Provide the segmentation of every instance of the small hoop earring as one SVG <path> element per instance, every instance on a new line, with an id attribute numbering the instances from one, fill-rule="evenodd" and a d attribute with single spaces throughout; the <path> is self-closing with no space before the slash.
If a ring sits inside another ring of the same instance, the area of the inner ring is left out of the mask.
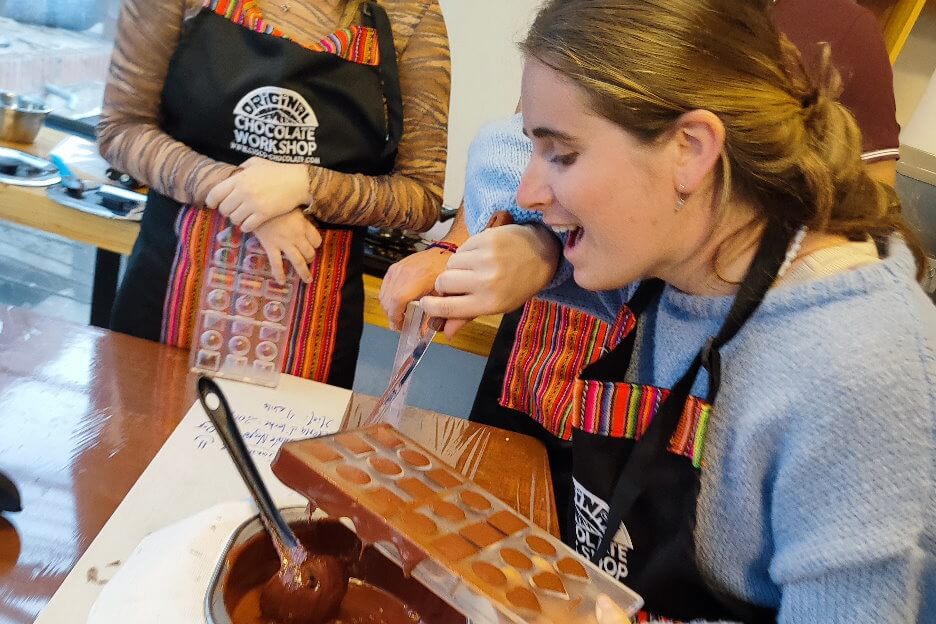
<path id="1" fill-rule="evenodd" d="M 680 184 L 677 189 L 677 197 L 674 208 L 674 212 L 678 212 L 682 210 L 685 206 L 688 196 L 685 190 L 685 185 Z"/>

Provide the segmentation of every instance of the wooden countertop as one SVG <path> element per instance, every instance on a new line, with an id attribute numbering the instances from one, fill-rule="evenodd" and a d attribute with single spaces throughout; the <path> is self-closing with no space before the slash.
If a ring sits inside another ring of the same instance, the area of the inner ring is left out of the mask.
<path id="1" fill-rule="evenodd" d="M 103 218 L 78 211 L 61 205 L 47 197 L 45 190 L 0 184 L 0 219 L 45 231 L 123 255 L 128 255 L 139 232 L 139 225 L 135 223 Z M 480 317 L 470 323 L 450 342 L 441 335 L 436 338 L 437 343 L 447 345 L 485 357 L 489 354 L 493 340 L 500 322 L 500 316 Z M 380 305 L 378 296 L 382 279 L 365 274 L 365 323 L 388 329 L 387 319 Z M 45 157 L 53 147 L 69 135 L 45 127 L 40 133 L 35 143 L 30 145 L 6 143 L 0 145 L 28 152 L 35 155 Z"/>
<path id="2" fill-rule="evenodd" d="M 194 375 L 189 372 L 188 356 L 183 350 L 105 330 L 55 320 L 16 308 L 1 308 L 0 313 L 0 431 L 0 469 L 19 485 L 24 511 L 0 516 L 0 624 L 31 624 L 195 401 Z M 431 412 L 407 408 L 398 428 L 439 456 L 461 474 L 487 489 L 517 511 L 553 534 L 557 532 L 548 461 L 543 447 L 532 438 Z M 354 426 L 373 403 L 373 398 L 354 395 L 344 426 Z"/>

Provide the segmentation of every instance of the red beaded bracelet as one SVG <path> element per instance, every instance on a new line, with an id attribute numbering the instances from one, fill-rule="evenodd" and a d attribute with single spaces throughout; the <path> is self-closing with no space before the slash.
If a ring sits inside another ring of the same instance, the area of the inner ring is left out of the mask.
<path id="1" fill-rule="evenodd" d="M 437 248 L 442 249 L 451 253 L 456 253 L 458 249 L 458 245 L 450 242 L 444 241 L 436 241 L 429 245 L 427 249 Z"/>

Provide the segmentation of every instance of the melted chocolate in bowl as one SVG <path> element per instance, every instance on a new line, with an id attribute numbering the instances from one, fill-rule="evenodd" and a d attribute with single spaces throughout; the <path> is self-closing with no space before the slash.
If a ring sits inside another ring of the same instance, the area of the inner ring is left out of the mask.
<path id="1" fill-rule="evenodd" d="M 390 624 L 424 624 L 466 622 L 462 616 L 416 581 L 405 577 L 398 567 L 372 547 L 363 547 L 355 534 L 337 521 L 321 520 L 314 522 L 300 522 L 290 524 L 300 540 L 312 554 L 334 557 L 340 561 L 349 576 L 347 591 L 336 616 L 324 621 L 331 624 L 361 624 L 375 622 Z M 275 624 L 261 613 L 260 596 L 266 583 L 279 570 L 279 560 L 267 535 L 264 531 L 253 537 L 228 555 L 229 572 L 223 589 L 225 607 L 233 624 Z"/>

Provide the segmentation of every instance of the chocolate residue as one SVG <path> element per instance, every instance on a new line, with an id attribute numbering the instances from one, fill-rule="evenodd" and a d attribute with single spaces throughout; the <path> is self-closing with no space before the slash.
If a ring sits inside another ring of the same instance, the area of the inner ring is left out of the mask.
<path id="1" fill-rule="evenodd" d="M 466 526 L 459 531 L 461 535 L 480 548 L 484 548 L 500 540 L 505 536 L 485 522 L 479 522 L 474 524 Z"/>
<path id="2" fill-rule="evenodd" d="M 566 575 L 580 579 L 589 579 L 586 567 L 576 560 L 571 558 L 564 558 L 556 564 L 557 569 L 562 573 Z"/>
<path id="3" fill-rule="evenodd" d="M 450 488 L 458 485 L 462 482 L 444 469 L 437 468 L 426 472 L 427 477 L 435 483 L 444 488 Z"/>
<path id="4" fill-rule="evenodd" d="M 564 585 L 559 577 L 555 574 L 551 572 L 543 572 L 533 576 L 531 580 L 536 587 L 549 591 L 562 594 L 567 594 Z"/>
<path id="5" fill-rule="evenodd" d="M 465 519 L 465 513 L 460 508 L 453 504 L 445 501 L 438 501 L 431 506 L 433 512 L 441 518 L 454 522 L 459 522 Z"/>
<path id="6" fill-rule="evenodd" d="M 360 540 L 338 521 L 324 520 L 311 523 L 304 522 L 291 525 L 307 549 L 315 553 L 329 555 L 340 560 L 350 576 L 346 594 L 338 612 L 330 624 L 358 624 L 368 622 L 385 622 L 389 624 L 402 624 L 464 622 L 463 618 L 419 583 L 406 579 L 395 565 L 374 549 L 369 547 L 362 548 Z M 262 533 L 255 536 L 228 555 L 230 571 L 224 586 L 224 604 L 233 624 L 270 624 L 270 620 L 262 616 L 259 603 L 261 590 L 266 582 L 279 569 L 279 560 L 266 533 Z"/>
<path id="7" fill-rule="evenodd" d="M 507 510 L 503 510 L 490 516 L 488 522 L 504 534 L 509 536 L 528 526 L 528 523 Z"/>
<path id="8" fill-rule="evenodd" d="M 471 567 L 473 572 L 483 581 L 491 585 L 499 587 L 507 583 L 507 577 L 500 569 L 493 565 L 485 562 L 474 562 Z"/>
<path id="9" fill-rule="evenodd" d="M 343 478 L 358 485 L 367 485 L 371 480 L 370 476 L 365 472 L 355 467 L 345 464 L 341 464 L 336 469 L 336 473 Z"/>
<path id="10" fill-rule="evenodd" d="M 374 451 L 374 449 L 357 435 L 348 433 L 339 435 L 336 438 L 339 443 L 355 455 L 363 455 Z"/>
<path id="11" fill-rule="evenodd" d="M 371 456 L 368 461 L 371 466 L 379 473 L 389 476 L 394 476 L 398 475 L 403 471 L 399 465 L 392 461 L 383 457 L 375 456 Z"/>
<path id="12" fill-rule="evenodd" d="M 540 554 L 551 557 L 556 555 L 556 548 L 548 541 L 536 535 L 528 535 L 524 540 L 531 550 Z"/>
<path id="13" fill-rule="evenodd" d="M 512 548 L 505 548 L 500 551 L 501 558 L 509 565 L 519 570 L 530 570 L 533 566 L 532 561 L 524 554 Z"/>
<path id="14" fill-rule="evenodd" d="M 336 558 L 328 555 L 309 554 L 307 559 L 297 566 L 281 568 L 266 584 L 262 589 L 259 600 L 261 614 L 279 624 L 322 624 L 331 620 L 338 612 L 348 587 L 348 575 L 342 562 Z"/>
<path id="15" fill-rule="evenodd" d="M 421 500 L 432 496 L 434 492 L 432 489 L 416 478 L 408 477 L 398 481 L 396 485 L 415 500 Z"/>
<path id="16" fill-rule="evenodd" d="M 536 612 L 540 612 L 541 608 L 538 600 L 532 591 L 524 587 L 516 587 L 506 592 L 507 599 L 514 605 L 520 608 Z"/>
<path id="17" fill-rule="evenodd" d="M 397 453 L 403 461 L 416 468 L 421 469 L 430 466 L 430 460 L 424 455 L 412 449 L 402 449 Z"/>
<path id="18" fill-rule="evenodd" d="M 432 542 L 431 546 L 438 550 L 441 555 L 450 561 L 457 561 L 476 553 L 478 549 L 459 535 L 455 534 L 449 534 Z"/>
<path id="19" fill-rule="evenodd" d="M 461 493 L 460 497 L 463 502 L 470 507 L 478 511 L 486 511 L 492 508 L 490 501 L 483 496 L 473 491 L 468 490 Z"/>

